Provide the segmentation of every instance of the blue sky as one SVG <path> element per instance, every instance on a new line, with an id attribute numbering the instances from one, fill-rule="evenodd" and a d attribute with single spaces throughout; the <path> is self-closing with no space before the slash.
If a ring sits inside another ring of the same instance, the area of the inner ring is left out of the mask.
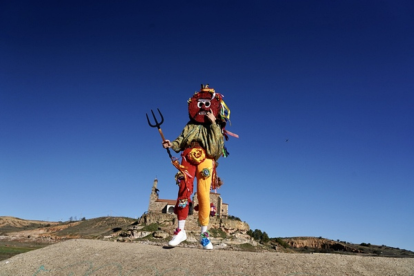
<path id="1" fill-rule="evenodd" d="M 161 198 L 174 199 L 178 190 L 174 180 L 175 169 L 170 163 L 157 130 L 148 126 L 145 114 L 160 107 L 165 119 L 162 129 L 168 139 L 175 140 L 188 120 L 187 101 L 203 82 L 208 84 L 222 94 L 231 111 L 231 125 L 227 129 L 241 136 L 225 142 L 231 156 L 219 160 L 218 174 L 226 184 L 219 190 L 231 214 L 249 223 L 251 228 L 264 230 L 272 237 L 312 236 L 391 246 L 414 250 L 413 194 L 414 162 L 414 80 L 414 3 L 409 1 L 154 1 L 147 3 L 141 1 L 1 1 L 0 9 L 0 214 L 19 218 L 56 221 L 77 217 L 93 218 L 107 215 L 138 217 L 147 210 L 153 179 L 158 178 Z"/>

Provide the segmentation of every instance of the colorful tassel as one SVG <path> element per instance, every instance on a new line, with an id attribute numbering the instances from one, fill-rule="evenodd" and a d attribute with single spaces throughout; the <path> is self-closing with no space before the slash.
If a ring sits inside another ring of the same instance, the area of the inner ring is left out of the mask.
<path id="1" fill-rule="evenodd" d="M 229 156 L 230 153 L 228 152 L 226 147 L 224 145 L 223 148 L 223 153 L 222 154 L 224 158 L 225 156 L 225 158 Z"/>

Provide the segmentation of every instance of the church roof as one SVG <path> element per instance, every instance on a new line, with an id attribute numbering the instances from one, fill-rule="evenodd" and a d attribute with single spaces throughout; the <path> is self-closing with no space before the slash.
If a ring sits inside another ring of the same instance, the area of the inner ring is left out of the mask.
<path id="1" fill-rule="evenodd" d="M 176 200 L 164 199 L 158 199 L 154 202 L 165 202 L 169 205 L 175 205 L 177 201 Z"/>
<path id="2" fill-rule="evenodd" d="M 166 199 L 158 199 L 154 202 L 164 202 L 168 204 L 169 205 L 176 205 L 176 200 Z M 221 203 L 224 205 L 229 205 L 226 203 Z"/>

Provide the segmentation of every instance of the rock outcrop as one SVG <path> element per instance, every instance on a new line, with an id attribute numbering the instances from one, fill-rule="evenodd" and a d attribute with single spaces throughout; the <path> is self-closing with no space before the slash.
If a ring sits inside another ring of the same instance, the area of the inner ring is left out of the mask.
<path id="1" fill-rule="evenodd" d="M 308 237 L 300 237 L 296 238 L 285 238 L 284 240 L 290 247 L 295 248 L 311 248 L 323 250 L 327 250 L 340 251 L 349 252 L 360 253 L 359 251 L 354 248 L 352 248 L 343 243 L 339 242 L 335 242 L 335 241 L 322 238 Z"/>
<path id="2" fill-rule="evenodd" d="M 138 224 L 143 225 L 158 224 L 162 225 L 171 226 L 176 222 L 176 215 L 172 214 L 162 213 L 152 212 L 148 212 L 150 213 L 146 213 L 139 218 L 138 223 Z"/>
<path id="3" fill-rule="evenodd" d="M 163 230 L 167 230 L 169 229 L 173 231 L 177 226 L 176 215 L 170 214 L 151 212 L 149 212 L 142 215 L 138 220 L 138 224 L 143 225 L 157 224 L 161 225 Z M 226 218 L 212 217 L 211 216 L 210 221 L 209 228 L 221 228 L 225 232 L 229 234 L 236 232 L 244 232 L 244 233 L 250 229 L 249 225 L 245 222 L 239 220 Z M 200 229 L 198 222 L 198 218 L 193 215 L 189 215 L 186 221 L 186 229 L 193 231 L 196 231 Z"/>
<path id="4" fill-rule="evenodd" d="M 213 217 L 210 220 L 209 228 L 211 233 L 215 233 L 215 237 L 212 237 L 212 242 L 217 245 L 225 243 L 230 244 L 241 244 L 248 243 L 256 246 L 257 244 L 246 232 L 250 229 L 249 225 L 245 222 L 236 219 Z M 147 212 L 139 218 L 138 223 L 140 226 L 144 226 L 143 230 L 129 229 L 129 233 L 128 237 L 132 239 L 142 236 L 138 233 L 145 230 L 145 226 L 156 224 L 158 229 L 152 232 L 152 237 L 156 239 L 168 239 L 172 236 L 177 225 L 176 216 L 171 214 L 167 214 L 154 212 Z M 187 219 L 185 228 L 187 232 L 187 242 L 198 242 L 200 227 L 198 223 L 198 219 L 196 215 L 189 215 Z M 125 231 L 123 236 L 125 239 Z"/>

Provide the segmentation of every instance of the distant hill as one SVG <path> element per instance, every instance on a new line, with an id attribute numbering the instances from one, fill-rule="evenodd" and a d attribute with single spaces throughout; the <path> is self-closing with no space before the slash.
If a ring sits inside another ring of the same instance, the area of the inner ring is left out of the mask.
<path id="1" fill-rule="evenodd" d="M 290 248 L 299 253 L 332 253 L 349 254 L 373 256 L 392 257 L 407 257 L 414 258 L 414 252 L 408 250 L 382 245 L 372 245 L 368 243 L 355 244 L 344 241 L 336 241 L 320 237 L 291 237 L 293 238 L 271 239 L 272 240 L 280 240 L 281 244 Z"/>
<path id="2" fill-rule="evenodd" d="M 99 239 L 106 235 L 110 235 L 118 230 L 130 226 L 138 221 L 135 219 L 123 217 L 100 217 L 86 220 L 61 222 L 52 222 L 29 220 L 24 220 L 19 218 L 9 217 L 0 217 L 0 235 L 16 239 L 30 239 L 33 241 L 49 241 L 74 238 L 84 238 L 88 239 L 93 238 Z"/>
<path id="3" fill-rule="evenodd" d="M 55 222 L 51 222 L 32 220 L 26 220 L 18 218 L 7 216 L 1 216 L 0 219 L 0 235 L 2 235 L 6 233 L 17 231 L 34 229 L 45 226 L 46 225 L 50 226 L 51 225 L 56 225 L 60 223 Z"/>

